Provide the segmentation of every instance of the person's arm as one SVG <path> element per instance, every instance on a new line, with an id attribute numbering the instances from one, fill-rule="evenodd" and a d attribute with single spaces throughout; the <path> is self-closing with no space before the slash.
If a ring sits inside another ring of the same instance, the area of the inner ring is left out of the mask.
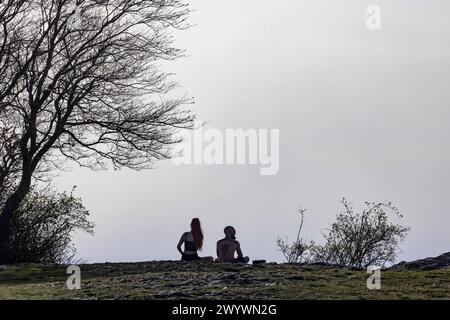
<path id="1" fill-rule="evenodd" d="M 183 233 L 183 234 L 180 239 L 177 246 L 177 250 L 181 253 L 179 254 L 183 254 L 182 248 L 182 244 L 185 242 L 186 234 L 187 233 Z"/>
<path id="2" fill-rule="evenodd" d="M 219 262 L 221 259 L 221 254 L 220 241 L 218 241 L 216 245 L 216 249 L 217 259 Z"/>
<path id="3" fill-rule="evenodd" d="M 240 244 L 237 240 L 236 243 L 236 250 L 238 257 L 239 258 L 243 258 L 243 254 L 241 249 Z"/>

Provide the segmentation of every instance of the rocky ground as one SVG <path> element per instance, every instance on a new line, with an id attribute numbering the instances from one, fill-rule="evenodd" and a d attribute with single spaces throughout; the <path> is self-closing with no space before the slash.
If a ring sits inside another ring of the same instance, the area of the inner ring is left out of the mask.
<path id="1" fill-rule="evenodd" d="M 450 299 L 450 253 L 436 258 L 430 258 L 409 263 L 403 262 L 387 270 L 382 271 L 381 290 L 367 290 L 366 281 L 369 275 L 364 270 L 350 269 L 339 266 L 285 264 L 235 265 L 207 262 L 197 262 L 187 263 L 175 261 L 162 261 L 134 263 L 113 263 L 81 265 L 81 290 L 68 290 L 66 285 L 67 275 L 67 266 L 53 265 L 34 265 L 0 266 L 0 299 Z"/>
<path id="2" fill-rule="evenodd" d="M 395 265 L 389 269 L 394 270 L 427 270 L 446 269 L 450 268 L 450 252 L 439 255 L 438 257 L 431 257 L 411 262 L 407 262 L 403 261 L 396 265 Z"/>

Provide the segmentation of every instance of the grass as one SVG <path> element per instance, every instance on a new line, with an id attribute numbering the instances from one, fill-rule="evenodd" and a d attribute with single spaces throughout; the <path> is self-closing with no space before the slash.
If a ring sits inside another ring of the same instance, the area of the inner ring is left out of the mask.
<path id="1" fill-rule="evenodd" d="M 314 266 L 303 266 L 284 264 L 275 265 L 271 264 L 259 266 L 243 265 L 235 265 L 201 262 L 186 263 L 180 262 L 144 262 L 140 263 L 89 264 L 81 265 L 82 290 L 68 290 L 66 286 L 66 266 L 56 265 L 34 265 L 0 266 L 0 299 L 450 299 L 450 269 L 427 271 L 382 271 L 381 290 L 368 290 L 366 284 L 368 274 L 363 271 Z"/>

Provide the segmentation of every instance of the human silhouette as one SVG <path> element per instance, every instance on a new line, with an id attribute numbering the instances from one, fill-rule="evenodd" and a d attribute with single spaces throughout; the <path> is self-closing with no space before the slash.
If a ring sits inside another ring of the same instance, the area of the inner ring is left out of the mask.
<path id="1" fill-rule="evenodd" d="M 202 249 L 203 245 L 203 238 L 204 240 L 203 232 L 201 226 L 200 220 L 198 218 L 194 218 L 191 222 L 191 230 L 187 232 L 183 233 L 177 246 L 178 250 L 182 256 L 182 261 L 208 260 L 209 261 L 213 260 L 213 257 L 202 257 L 204 258 L 199 257 L 197 251 Z M 184 245 L 184 252 L 182 248 L 183 243 Z"/>
<path id="2" fill-rule="evenodd" d="M 241 249 L 240 244 L 236 239 L 236 232 L 235 228 L 231 226 L 228 226 L 224 228 L 225 238 L 217 242 L 217 257 L 218 255 L 217 261 L 221 262 L 242 263 L 249 263 L 249 257 L 244 257 Z"/>

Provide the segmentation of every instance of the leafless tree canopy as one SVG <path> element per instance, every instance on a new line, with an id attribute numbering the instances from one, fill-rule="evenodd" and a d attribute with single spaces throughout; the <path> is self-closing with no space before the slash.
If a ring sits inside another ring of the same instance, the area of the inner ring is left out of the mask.
<path id="1" fill-rule="evenodd" d="M 18 142 L 19 141 L 18 137 L 14 131 L 14 129 L 5 125 L 1 124 L 1 118 L 0 121 L 0 156 L 1 154 L 0 163 L 0 194 L 5 195 L 8 191 L 12 189 L 15 182 L 20 174 L 20 152 Z M 0 204 L 2 203 L 0 200 Z"/>
<path id="2" fill-rule="evenodd" d="M 151 165 L 153 161 L 170 157 L 170 146 L 178 141 L 173 134 L 175 129 L 192 127 L 193 115 L 183 106 L 191 102 L 183 98 L 171 98 L 167 94 L 175 85 L 169 78 L 169 74 L 159 71 L 161 61 L 174 59 L 181 56 L 182 52 L 172 46 L 171 30 L 187 28 L 186 20 L 189 11 L 186 5 L 177 0 L 29 0 L 25 1 L 5 0 L 0 3 L 0 133 L 6 140 L 0 142 L 0 177 L 19 168 L 18 182 L 5 204 L 0 217 L 0 241 L 4 244 L 9 221 L 30 187 L 32 177 L 42 164 L 51 162 L 60 155 L 91 168 L 104 168 L 108 162 L 115 167 L 145 168 Z M 0 243 L 0 260 L 3 255 Z"/>

